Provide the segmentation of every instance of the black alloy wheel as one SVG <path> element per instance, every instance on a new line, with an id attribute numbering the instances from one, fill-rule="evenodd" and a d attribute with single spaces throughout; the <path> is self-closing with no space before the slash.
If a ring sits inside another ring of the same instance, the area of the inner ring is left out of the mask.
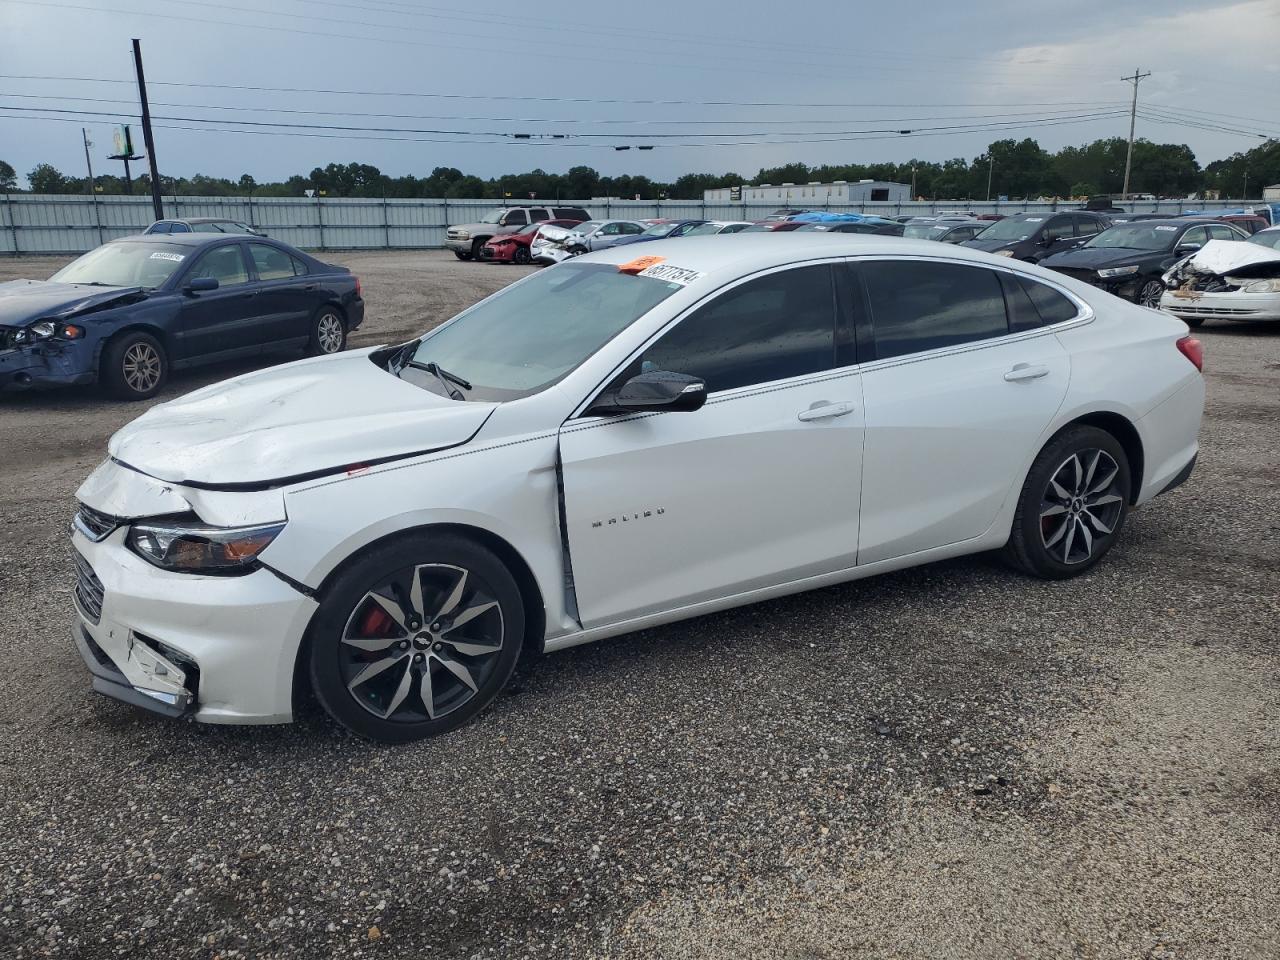
<path id="1" fill-rule="evenodd" d="M 519 589 L 505 566 L 488 550 L 468 540 L 453 536 L 415 535 L 383 547 L 360 559 L 338 578 L 323 600 L 311 629 L 310 670 L 316 695 L 330 715 L 357 734 L 385 742 L 404 742 L 443 733 L 471 720 L 499 694 L 515 667 L 523 641 L 524 617 Z"/>

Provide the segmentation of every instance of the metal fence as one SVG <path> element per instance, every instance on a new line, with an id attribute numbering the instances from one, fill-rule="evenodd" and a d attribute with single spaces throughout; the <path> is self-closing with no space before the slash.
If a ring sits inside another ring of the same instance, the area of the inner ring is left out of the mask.
<path id="1" fill-rule="evenodd" d="M 165 217 L 224 217 L 246 222 L 289 244 L 306 249 L 427 249 L 443 247 L 446 225 L 471 222 L 499 203 L 491 200 L 207 197 L 165 197 Z M 68 254 L 85 252 L 108 240 L 141 231 L 153 221 L 150 197 L 116 196 L 5 194 L 0 205 L 0 254 Z M 610 199 L 585 201 L 540 201 L 549 205 L 582 205 L 596 217 L 625 219 L 684 218 L 755 220 L 770 215 L 778 204 L 708 203 L 700 201 L 639 201 Z M 821 208 L 833 212 L 858 212 L 888 216 L 912 214 L 927 215 L 956 211 L 1009 214 L 1079 208 L 1079 203 L 942 201 L 928 202 L 828 204 Z M 1125 206 L 1135 212 L 1158 212 L 1171 214 L 1247 207 L 1252 201 L 1184 201 L 1128 201 Z"/>

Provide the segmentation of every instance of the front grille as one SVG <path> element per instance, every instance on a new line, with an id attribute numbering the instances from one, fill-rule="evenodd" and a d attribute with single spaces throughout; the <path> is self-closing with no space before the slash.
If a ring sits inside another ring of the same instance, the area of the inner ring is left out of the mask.
<path id="1" fill-rule="evenodd" d="M 1257 314 L 1258 310 L 1254 308 L 1240 308 L 1221 306 L 1197 306 L 1177 302 L 1165 308 L 1176 314 L 1227 316 L 1249 316 Z"/>
<path id="2" fill-rule="evenodd" d="M 1095 286 L 1100 285 L 1101 280 L 1095 270 L 1086 269 L 1053 267 L 1054 272 L 1057 272 L 1072 278 Z"/>
<path id="3" fill-rule="evenodd" d="M 120 525 L 120 519 L 100 512 L 81 504 L 75 518 L 77 526 L 86 537 L 95 542 L 102 540 Z"/>
<path id="4" fill-rule="evenodd" d="M 13 348 L 17 346 L 17 339 L 19 332 L 19 328 L 5 327 L 0 327 L 0 350 L 9 349 Z"/>
<path id="5" fill-rule="evenodd" d="M 462 239 L 462 231 L 454 228 L 449 228 L 447 232 L 447 237 L 450 239 Z"/>
<path id="6" fill-rule="evenodd" d="M 95 625 L 99 623 L 104 596 L 104 588 L 86 559 L 77 551 L 73 551 L 76 570 L 75 596 L 77 604 L 86 617 Z"/>

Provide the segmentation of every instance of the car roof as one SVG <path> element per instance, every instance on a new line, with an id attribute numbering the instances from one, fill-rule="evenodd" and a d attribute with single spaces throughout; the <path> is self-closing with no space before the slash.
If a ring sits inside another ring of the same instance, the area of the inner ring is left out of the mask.
<path id="1" fill-rule="evenodd" d="M 703 274 L 716 285 L 772 267 L 830 257 L 879 255 L 972 261 L 977 265 L 1010 267 L 1008 261 L 980 251 L 940 244 L 928 239 L 908 239 L 885 235 L 824 232 L 802 232 L 784 237 L 772 232 L 744 232 L 721 236 L 693 236 L 670 240 L 654 240 L 645 245 L 645 256 L 663 256 L 665 265 Z M 638 254 L 629 246 L 619 246 L 582 256 L 576 262 L 621 264 L 634 260 Z"/>
<path id="2" fill-rule="evenodd" d="M 201 223 L 243 223 L 244 221 L 237 220 L 233 218 L 223 217 L 193 217 L 191 218 L 165 218 L 155 222 L 182 223 L 190 224 Z"/>
<path id="3" fill-rule="evenodd" d="M 200 233 L 157 234 L 140 234 L 125 236 L 109 242 L 114 243 L 167 243 L 184 246 L 202 246 L 221 241 L 236 241 L 251 239 L 255 242 L 268 240 L 261 237 L 251 237 L 245 234 L 211 233 Z"/>
<path id="4" fill-rule="evenodd" d="M 1216 218 L 1208 217 L 1169 217 L 1167 218 L 1122 221 L 1112 226 L 1126 226 L 1131 225 L 1154 226 L 1168 225 L 1181 227 L 1194 225 L 1220 223 Z"/>

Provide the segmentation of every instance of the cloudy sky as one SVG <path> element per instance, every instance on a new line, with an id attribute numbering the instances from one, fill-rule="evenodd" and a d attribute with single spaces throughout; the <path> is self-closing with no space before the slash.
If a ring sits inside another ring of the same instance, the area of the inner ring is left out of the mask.
<path id="1" fill-rule="evenodd" d="M 82 176 L 81 125 L 89 127 L 97 172 L 118 171 L 107 159 L 113 124 L 137 119 L 129 39 L 142 39 L 162 173 L 278 179 L 332 162 L 370 162 L 390 174 L 426 174 L 440 164 L 487 176 L 541 167 L 554 172 L 585 163 L 607 174 L 636 173 L 666 180 L 688 171 L 742 172 L 793 161 L 815 163 L 972 157 L 994 138 L 1033 136 L 1049 148 L 1127 133 L 1130 86 L 1119 78 L 1139 68 L 1153 75 L 1142 83 L 1138 136 L 1190 145 L 1202 164 L 1260 143 L 1257 133 L 1279 135 L 1280 2 L 1260 0 L 1238 3 L 1081 0 L 1069 6 L 1003 0 L 866 4 L 843 0 L 605 3 L 577 0 L 492 6 L 402 0 L 0 0 L 0 155 L 23 175 L 41 161 Z"/>

